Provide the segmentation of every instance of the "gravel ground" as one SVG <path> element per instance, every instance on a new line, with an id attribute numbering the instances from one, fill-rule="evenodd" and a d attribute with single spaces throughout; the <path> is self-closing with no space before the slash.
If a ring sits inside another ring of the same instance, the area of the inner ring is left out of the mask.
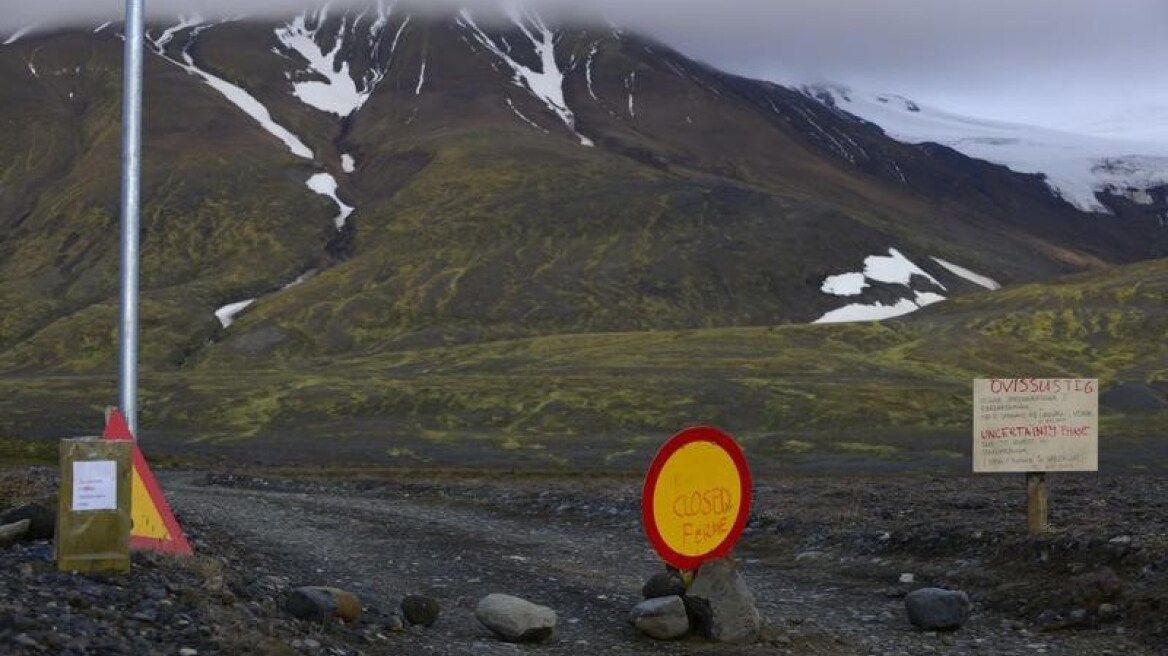
<path id="1" fill-rule="evenodd" d="M 1056 532 L 1038 539 L 1025 535 L 1025 485 L 1021 476 L 844 478 L 802 477 L 756 481 L 751 522 L 735 554 L 768 628 L 757 644 L 727 646 L 695 638 L 663 644 L 640 636 L 625 621 L 645 579 L 662 568 L 639 525 L 639 478 L 418 475 L 356 475 L 326 480 L 232 472 L 176 472 L 159 474 L 165 490 L 201 556 L 191 562 L 138 555 L 131 576 L 101 578 L 53 573 L 42 544 L 21 545 L 0 555 L 0 653 L 100 653 L 297 654 L 743 654 L 906 655 L 929 654 L 1163 654 L 1168 602 L 1168 481 L 1159 477 L 1051 476 L 1051 513 Z M 471 615 L 478 598 L 503 591 L 558 610 L 557 635 L 545 644 L 518 647 L 497 641 Z M 280 607 L 291 585 L 332 585 L 360 595 L 365 611 L 356 624 L 319 627 L 290 619 Z M 913 588 L 933 585 L 962 589 L 974 600 L 971 620 L 956 633 L 916 631 L 906 619 L 902 596 Z M 402 597 L 413 592 L 433 596 L 443 607 L 437 625 L 397 630 L 394 620 Z M 120 642 L 98 644 L 96 636 L 70 652 L 61 649 L 84 626 L 85 636 L 112 635 Z M 67 599 L 89 597 L 80 607 L 107 609 L 86 614 Z"/>

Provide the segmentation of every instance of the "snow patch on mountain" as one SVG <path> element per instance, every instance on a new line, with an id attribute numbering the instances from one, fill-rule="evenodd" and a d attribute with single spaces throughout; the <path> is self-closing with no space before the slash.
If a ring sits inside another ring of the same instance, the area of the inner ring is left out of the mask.
<path id="1" fill-rule="evenodd" d="M 35 23 L 34 24 L 20 28 L 4 40 L 0 45 L 7 46 L 15 43 L 20 39 L 39 27 L 39 24 Z"/>
<path id="2" fill-rule="evenodd" d="M 189 52 L 201 32 L 213 26 L 196 17 L 178 19 L 179 23 L 165 30 L 156 39 L 147 35 L 147 44 L 158 56 L 202 80 L 255 120 L 261 127 L 281 140 L 295 155 L 310 160 L 314 160 L 314 154 L 297 136 L 275 122 L 266 107 L 242 88 L 199 68 Z M 346 62 L 336 72 L 339 77 L 329 78 L 328 89 L 309 88 L 300 99 L 314 106 L 310 99 L 333 108 L 342 117 L 360 107 L 363 99 L 345 112 L 347 105 L 340 104 L 341 100 L 352 101 L 354 97 L 346 94 L 344 81 L 338 82 L 341 78 L 350 81 Z M 342 229 L 355 209 L 339 200 L 337 180 L 330 174 L 321 172 L 312 176 L 305 182 L 309 190 L 332 199 L 339 211 L 333 222 L 337 229 Z M 306 35 L 302 15 L 287 26 L 287 40 L 282 41 L 285 46 L 303 55 L 314 51 L 300 40 Z M 260 299 L 252 298 L 228 304 L 214 312 L 224 329 L 231 326 L 236 316 Z M 327 55 L 317 47 L 318 59 L 308 58 L 315 71 L 318 66 L 331 66 L 340 48 L 344 25 L 343 21 L 336 47 Z M 191 30 L 181 50 L 181 61 L 167 54 L 166 46 L 185 30 Z M 370 93 L 384 74 L 373 70 L 364 80 Z M 341 164 L 344 171 L 350 174 L 356 167 L 351 155 L 343 154 Z M 285 289 L 306 280 L 309 273 L 283 288 Z M 325 17 L 323 8 L 316 18 L 323 24 Z M 353 22 L 354 27 L 362 20 L 359 15 Z"/>
<path id="3" fill-rule="evenodd" d="M 180 19 L 180 23 L 164 31 L 156 40 L 147 35 L 147 43 L 158 56 L 202 80 L 206 84 L 217 91 L 258 123 L 265 130 L 282 141 L 294 155 L 310 160 L 314 158 L 313 152 L 295 135 L 275 122 L 266 107 L 242 88 L 199 68 L 189 53 L 191 47 L 197 39 L 199 33 L 212 26 L 203 24 L 200 19 Z M 191 33 L 181 51 L 181 61 L 168 55 L 165 47 L 177 34 L 186 29 L 191 29 Z"/>
<path id="4" fill-rule="evenodd" d="M 814 322 L 818 324 L 859 322 L 868 321 L 877 321 L 910 314 L 929 305 L 946 300 L 943 296 L 934 293 L 920 292 L 915 292 L 915 299 L 901 299 L 896 304 L 888 305 L 879 303 L 871 304 L 851 304 L 825 314 Z"/>
<path id="5" fill-rule="evenodd" d="M 314 78 L 293 83 L 293 94 L 304 103 L 317 109 L 336 114 L 342 118 L 348 116 L 363 106 L 385 75 L 384 69 L 373 66 L 360 81 L 353 80 L 348 63 L 341 55 L 346 36 L 357 30 L 362 16 L 355 17 L 350 27 L 347 15 L 340 20 L 331 50 L 325 52 L 319 41 L 328 17 L 328 4 L 311 15 L 307 12 L 298 15 L 289 23 L 275 30 L 278 41 L 289 51 L 299 54 L 308 63 L 308 68 L 297 72 L 297 76 Z M 388 8 L 382 3 L 378 3 L 379 18 L 371 25 L 368 37 L 371 47 L 375 47 L 388 23 Z"/>
<path id="6" fill-rule="evenodd" d="M 547 130 L 533 121 L 521 112 L 519 110 L 514 104 L 511 98 L 508 95 L 505 99 L 507 104 L 514 114 L 524 122 L 536 129 L 542 132 L 548 132 Z"/>
<path id="7" fill-rule="evenodd" d="M 910 285 L 912 276 L 919 275 L 931 281 L 939 287 L 945 289 L 944 285 L 931 275 L 916 265 L 894 248 L 889 248 L 889 256 L 870 256 L 865 263 L 865 277 L 883 282 Z"/>
<path id="8" fill-rule="evenodd" d="M 513 73 L 513 82 L 518 86 L 524 87 L 543 102 L 577 137 L 583 146 L 592 146 L 594 142 L 576 132 L 574 115 L 566 103 L 563 90 L 564 76 L 555 59 L 556 35 L 535 12 L 509 8 L 508 13 L 509 18 L 529 41 L 540 61 L 539 71 L 520 63 L 509 55 L 510 45 L 502 38 L 498 42 L 477 25 L 469 10 L 464 9 L 459 12 L 458 22 L 475 40 L 507 65 Z"/>
<path id="9" fill-rule="evenodd" d="M 901 96 L 865 94 L 837 85 L 802 86 L 803 93 L 828 106 L 877 125 L 890 137 L 908 143 L 932 142 L 948 146 L 968 156 L 1006 166 L 1018 172 L 1043 174 L 1049 187 L 1063 199 L 1085 211 L 1108 212 L 1095 196 L 1096 192 L 1109 192 L 1127 196 L 1138 202 L 1151 202 L 1146 193 L 1148 188 L 1168 184 L 1168 141 L 1132 141 L 1079 134 L 1027 125 L 962 116 L 922 105 Z"/>
<path id="10" fill-rule="evenodd" d="M 595 57 L 598 51 L 599 43 L 593 43 L 587 58 L 585 66 L 585 72 L 587 88 L 590 96 L 594 101 L 599 101 L 594 89 L 593 80 L 593 66 Z"/>
<path id="11" fill-rule="evenodd" d="M 234 322 L 236 316 L 254 303 L 256 299 L 249 299 L 243 301 L 232 303 L 224 306 L 218 309 L 214 313 L 223 328 L 229 328 Z"/>
<path id="12" fill-rule="evenodd" d="M 859 295 L 868 285 L 866 276 L 862 273 L 848 273 L 828 277 L 821 286 L 821 290 L 825 293 L 840 296 L 850 296 Z"/>
<path id="13" fill-rule="evenodd" d="M 888 255 L 875 255 L 865 258 L 863 272 L 851 272 L 827 277 L 821 286 L 821 292 L 838 296 L 856 296 L 869 286 L 869 281 L 905 285 L 912 294 L 913 298 L 903 298 L 891 305 L 880 303 L 869 304 L 853 303 L 829 312 L 817 319 L 814 323 L 833 323 L 880 320 L 908 314 L 929 305 L 946 300 L 944 296 L 931 291 L 920 291 L 912 288 L 913 277 L 920 276 L 942 290 L 947 289 L 937 279 L 910 260 L 895 248 L 890 248 Z"/>
<path id="14" fill-rule="evenodd" d="M 989 290 L 997 290 L 1001 288 L 1000 283 L 988 277 L 974 272 L 958 265 L 937 257 L 931 257 L 935 262 L 952 273 L 962 278 Z"/>
<path id="15" fill-rule="evenodd" d="M 634 71 L 626 78 L 625 85 L 628 92 L 628 112 L 631 118 L 635 118 L 636 114 L 634 96 L 636 77 L 636 72 Z"/>
<path id="16" fill-rule="evenodd" d="M 184 30 L 201 27 L 205 22 L 202 17 L 196 14 L 191 16 L 179 16 L 179 22 L 175 25 L 165 29 L 156 40 L 147 33 L 146 37 L 148 41 L 152 42 L 157 50 L 163 50 L 174 38 L 178 34 Z M 192 41 L 194 36 L 192 33 Z"/>
<path id="17" fill-rule="evenodd" d="M 334 220 L 337 230 L 343 228 L 348 218 L 353 212 L 354 208 L 340 201 L 337 195 L 337 191 L 338 185 L 335 178 L 331 174 L 325 173 L 319 173 L 312 176 L 306 183 L 309 188 L 319 194 L 331 198 L 338 207 L 339 213 Z"/>

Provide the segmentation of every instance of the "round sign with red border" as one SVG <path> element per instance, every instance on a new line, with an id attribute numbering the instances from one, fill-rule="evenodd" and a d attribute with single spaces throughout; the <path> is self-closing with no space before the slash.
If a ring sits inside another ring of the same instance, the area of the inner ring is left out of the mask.
<path id="1" fill-rule="evenodd" d="M 642 503 L 642 521 L 650 543 L 665 562 L 680 570 L 694 570 L 705 561 L 724 557 L 731 551 L 745 527 L 749 512 L 752 484 L 749 469 L 740 447 L 730 436 L 715 428 L 702 426 L 687 429 L 670 438 L 659 450 L 651 464 L 643 486 Z"/>

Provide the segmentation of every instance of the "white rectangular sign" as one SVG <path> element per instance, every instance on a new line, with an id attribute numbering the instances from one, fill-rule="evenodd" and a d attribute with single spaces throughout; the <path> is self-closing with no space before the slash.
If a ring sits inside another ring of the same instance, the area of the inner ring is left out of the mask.
<path id="1" fill-rule="evenodd" d="M 974 380 L 973 462 L 974 472 L 1021 472 L 1098 471 L 1098 379 L 995 378 Z"/>
<path id="2" fill-rule="evenodd" d="M 78 461 L 73 463 L 73 492 L 72 507 L 73 511 L 117 510 L 116 461 Z"/>

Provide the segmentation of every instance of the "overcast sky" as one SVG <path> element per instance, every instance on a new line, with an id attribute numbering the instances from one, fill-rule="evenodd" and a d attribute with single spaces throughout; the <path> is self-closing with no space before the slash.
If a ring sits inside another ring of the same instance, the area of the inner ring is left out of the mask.
<path id="1" fill-rule="evenodd" d="M 1168 0 L 590 0 L 586 5 L 603 11 L 616 23 L 650 33 L 691 56 L 737 73 L 780 81 L 833 81 L 876 92 L 899 93 L 927 104 L 966 114 L 1070 127 L 1122 117 L 1158 115 L 1162 124 L 1168 120 Z M 69 19 L 95 21 L 121 18 L 125 0 L 4 0 L 0 16 L 0 35 L 31 23 Z M 175 14 L 195 8 L 204 16 L 222 13 L 230 15 L 305 4 L 305 0 L 146 0 L 150 15 Z M 569 0 L 543 0 L 544 4 Z"/>

